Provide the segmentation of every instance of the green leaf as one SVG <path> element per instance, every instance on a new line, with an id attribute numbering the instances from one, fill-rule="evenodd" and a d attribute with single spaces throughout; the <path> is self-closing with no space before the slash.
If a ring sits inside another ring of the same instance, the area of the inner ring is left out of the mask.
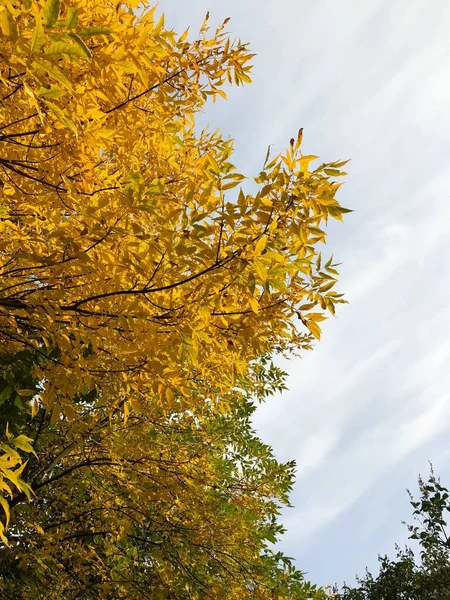
<path id="1" fill-rule="evenodd" d="M 77 34 L 72 33 L 67 35 L 77 44 L 86 58 L 91 59 L 92 57 L 92 53 L 85 43 Z"/>
<path id="2" fill-rule="evenodd" d="M 75 46 L 64 42 L 59 41 L 51 44 L 46 51 L 45 54 L 50 56 L 54 55 L 55 56 L 67 55 L 68 56 L 75 57 L 86 56 L 85 52 L 79 46 Z"/>
<path id="3" fill-rule="evenodd" d="M 60 10 L 60 0 L 47 0 L 46 4 L 44 8 L 44 27 L 51 27 L 55 24 L 58 19 L 59 14 Z"/>
<path id="4" fill-rule="evenodd" d="M 87 37 L 85 38 L 92 37 L 98 35 L 106 35 L 111 33 L 111 29 L 107 27 L 89 27 L 82 30 L 78 31 L 77 30 L 77 35 L 83 37 Z"/>
<path id="5" fill-rule="evenodd" d="M 338 169 L 329 168 L 325 168 L 324 171 L 326 175 L 331 176 L 337 176 L 337 177 L 346 175 L 346 173 L 342 172 Z"/>
<path id="6" fill-rule="evenodd" d="M 345 165 L 350 161 L 348 160 L 344 160 L 342 161 L 338 161 L 331 163 L 330 162 L 330 166 L 334 167 L 335 168 L 339 168 Z"/>
<path id="7" fill-rule="evenodd" d="M 59 88 L 55 86 L 51 85 L 50 88 L 46 88 L 42 87 L 39 89 L 38 96 L 42 98 L 57 98 L 63 95 L 64 95 L 65 92 Z"/>
<path id="8" fill-rule="evenodd" d="M 65 25 L 67 29 L 71 29 L 77 26 L 78 22 L 78 16 L 79 12 L 77 8 L 71 6 L 68 10 L 65 20 Z"/>
<path id="9" fill-rule="evenodd" d="M 0 405 L 4 403 L 9 397 L 11 394 L 13 390 L 10 386 L 6 386 L 0 393 Z"/>

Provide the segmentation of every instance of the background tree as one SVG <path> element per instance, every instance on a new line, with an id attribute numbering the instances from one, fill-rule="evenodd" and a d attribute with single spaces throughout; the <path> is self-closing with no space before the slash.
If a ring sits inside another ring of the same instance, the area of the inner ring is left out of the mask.
<path id="1" fill-rule="evenodd" d="M 357 579 L 358 583 L 356 587 L 343 586 L 342 592 L 335 589 L 335 600 L 445 600 L 450 598 L 450 539 L 446 528 L 450 504 L 448 489 L 442 486 L 432 469 L 427 483 L 419 477 L 420 499 L 416 501 L 410 493 L 414 519 L 419 524 L 409 525 L 410 538 L 419 542 L 419 554 L 410 548 L 402 549 L 398 547 L 396 559 L 390 559 L 386 556 L 379 558 L 381 572 L 375 577 L 367 571 L 366 577 Z"/>

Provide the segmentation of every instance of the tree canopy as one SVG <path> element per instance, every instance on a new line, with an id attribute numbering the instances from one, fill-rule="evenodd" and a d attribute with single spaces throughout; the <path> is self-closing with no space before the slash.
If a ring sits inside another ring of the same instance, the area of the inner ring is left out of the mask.
<path id="1" fill-rule="evenodd" d="M 302 128 L 282 155 L 266 156 L 251 192 L 245 191 L 245 178 L 232 163 L 233 142 L 217 131 L 199 130 L 195 118 L 208 101 L 226 97 L 226 87 L 250 82 L 251 54 L 246 44 L 228 37 L 225 23 L 211 33 L 207 16 L 197 36 L 168 30 L 154 8 L 134 1 L 90 0 L 0 0 L 0 196 L 0 328 L 1 426 L 0 485 L 5 520 L 0 525 L 1 590 L 10 598 L 307 598 L 316 593 L 286 557 L 270 548 L 283 530 L 276 519 L 292 485 L 294 464 L 281 465 L 250 428 L 255 402 L 284 387 L 284 375 L 270 360 L 277 353 L 288 355 L 310 348 L 321 332 L 319 323 L 344 299 L 334 289 L 338 274 L 332 257 L 322 258 L 318 245 L 325 241 L 324 223 L 347 212 L 336 199 L 343 160 L 311 168 L 316 156 L 302 154 Z"/>

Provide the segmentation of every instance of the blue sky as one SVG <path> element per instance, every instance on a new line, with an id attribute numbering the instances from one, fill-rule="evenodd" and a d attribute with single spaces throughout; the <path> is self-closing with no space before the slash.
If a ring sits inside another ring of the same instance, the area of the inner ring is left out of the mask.
<path id="1" fill-rule="evenodd" d="M 394 543 L 407 540 L 401 521 L 411 515 L 405 488 L 414 489 L 418 473 L 426 474 L 431 459 L 444 484 L 450 484 L 450 279 L 449 274 L 450 238 L 450 4 L 442 0 L 429 1 L 293 0 L 164 0 L 159 3 L 168 25 L 183 31 L 189 24 L 194 32 L 209 9 L 213 24 L 230 15 L 229 31 L 250 43 L 256 53 L 253 85 L 231 90 L 228 101 L 209 106 L 204 119 L 236 140 L 235 165 L 247 175 L 258 174 L 269 144 L 282 151 L 300 127 L 305 127 L 304 151 L 328 160 L 351 158 L 348 178 L 340 193 L 341 204 L 355 210 L 344 223 L 329 228 L 328 250 L 342 263 L 340 288 L 351 303 L 339 310 L 338 317 L 324 324 L 323 341 L 301 359 L 287 363 L 290 391 L 261 407 L 255 418 L 256 427 L 281 460 L 297 459 L 298 475 L 291 508 L 283 517 L 288 530 L 281 545 L 315 583 L 352 582 L 355 573 L 363 574 L 365 567 L 376 568 L 378 553 L 394 554 Z"/>

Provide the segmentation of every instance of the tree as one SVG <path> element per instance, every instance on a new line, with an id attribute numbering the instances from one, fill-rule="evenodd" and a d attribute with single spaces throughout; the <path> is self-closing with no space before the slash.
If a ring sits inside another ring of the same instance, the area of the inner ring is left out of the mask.
<path id="1" fill-rule="evenodd" d="M 341 592 L 336 591 L 335 599 L 340 600 L 445 600 L 450 598 L 450 539 L 446 530 L 446 515 L 450 510 L 450 496 L 447 488 L 443 487 L 431 468 L 431 473 L 427 483 L 419 476 L 419 489 L 422 497 L 417 501 L 410 495 L 414 518 L 419 525 L 409 525 L 410 538 L 419 542 L 420 550 L 419 557 L 410 547 L 403 550 L 397 546 L 397 557 L 392 560 L 386 556 L 379 557 L 380 571 L 377 578 L 367 571 L 365 578 L 358 578 L 358 586 L 353 588 L 344 585 Z"/>
<path id="2" fill-rule="evenodd" d="M 195 132 L 195 116 L 208 98 L 223 95 L 224 82 L 247 82 L 251 55 L 242 43 L 229 41 L 221 27 L 209 38 L 206 23 L 193 43 L 164 29 L 163 18 L 154 23 L 155 9 L 133 12 L 137 2 L 84 1 L 72 2 L 47 1 L 44 7 L 32 1 L 17 4 L 2 2 L 2 155 L 2 287 L 0 291 L 2 353 L 12 355 L 26 346 L 44 359 L 34 362 L 35 374 L 43 383 L 40 400 L 57 418 L 61 411 L 70 417 L 72 401 L 80 391 L 102 387 L 104 397 L 131 407 L 142 398 L 158 396 L 166 404 L 190 404 L 190 387 L 200 379 L 202 388 L 220 381 L 223 392 L 229 389 L 259 354 L 310 346 L 312 336 L 320 336 L 318 307 L 332 312 L 340 297 L 333 290 L 336 272 L 330 261 L 322 271 L 316 244 L 326 238 L 319 224 L 344 212 L 334 197 L 339 185 L 329 178 L 341 175 L 339 169 L 326 166 L 307 171 L 313 157 L 300 155 L 301 135 L 283 156 L 274 158 L 257 177 L 261 189 L 255 194 L 230 192 L 245 178 L 231 164 L 232 143 L 217 132 Z M 292 321 L 298 313 L 301 318 L 299 332 Z"/>
<path id="3" fill-rule="evenodd" d="M 277 522 L 279 507 L 288 500 L 294 465 L 278 465 L 268 448 L 254 436 L 249 421 L 255 402 L 284 385 L 282 375 L 270 362 L 275 353 L 291 354 L 311 347 L 314 338 L 320 339 L 320 323 L 343 299 L 334 289 L 338 273 L 332 259 L 323 260 L 317 246 L 326 239 L 321 225 L 348 212 L 335 198 L 344 161 L 309 168 L 315 156 L 302 154 L 302 129 L 283 155 L 266 156 L 255 193 L 244 192 L 245 178 L 232 164 L 232 143 L 216 131 L 197 131 L 195 117 L 209 98 L 225 97 L 224 85 L 248 83 L 251 55 L 246 45 L 227 37 L 224 23 L 210 36 L 207 17 L 196 39 L 167 30 L 153 8 L 132 1 L 92 0 L 29 0 L 19 3 L 1 0 L 0 9 L 0 155 L 2 198 L 0 210 L 0 327 L 1 425 L 9 439 L 0 458 L 0 483 L 10 499 L 2 498 L 10 546 L 0 546 L 4 594 L 12 598 L 208 598 L 305 598 L 314 593 L 287 558 L 269 548 L 283 530 Z"/>
<path id="4" fill-rule="evenodd" d="M 37 497 L 28 503 L 24 494 L 15 495 L 9 504 L 14 517 L 8 531 L 10 545 L 0 548 L 0 590 L 7 599 L 116 598 L 186 599 L 191 598 L 322 599 L 323 593 L 306 582 L 287 557 L 269 547 L 284 530 L 277 521 L 281 505 L 286 504 L 293 480 L 294 463 L 279 464 L 268 447 L 255 436 L 250 421 L 254 406 L 249 394 L 233 392 L 223 399 L 233 407 L 224 414 L 196 415 L 188 411 L 170 411 L 156 404 L 144 413 L 131 413 L 126 424 L 118 413 L 110 415 L 106 407 L 98 408 L 91 396 L 80 397 L 76 408 L 78 415 L 73 420 L 59 419 L 54 425 L 43 407 L 34 420 L 25 406 L 20 412 L 21 426 L 37 452 L 26 464 L 24 476 Z M 284 374 L 268 362 L 259 366 L 258 375 L 266 394 L 283 386 Z M 12 393 L 2 404 L 7 414 L 17 410 Z M 20 366 L 15 371 L 15 380 L 22 371 Z"/>

